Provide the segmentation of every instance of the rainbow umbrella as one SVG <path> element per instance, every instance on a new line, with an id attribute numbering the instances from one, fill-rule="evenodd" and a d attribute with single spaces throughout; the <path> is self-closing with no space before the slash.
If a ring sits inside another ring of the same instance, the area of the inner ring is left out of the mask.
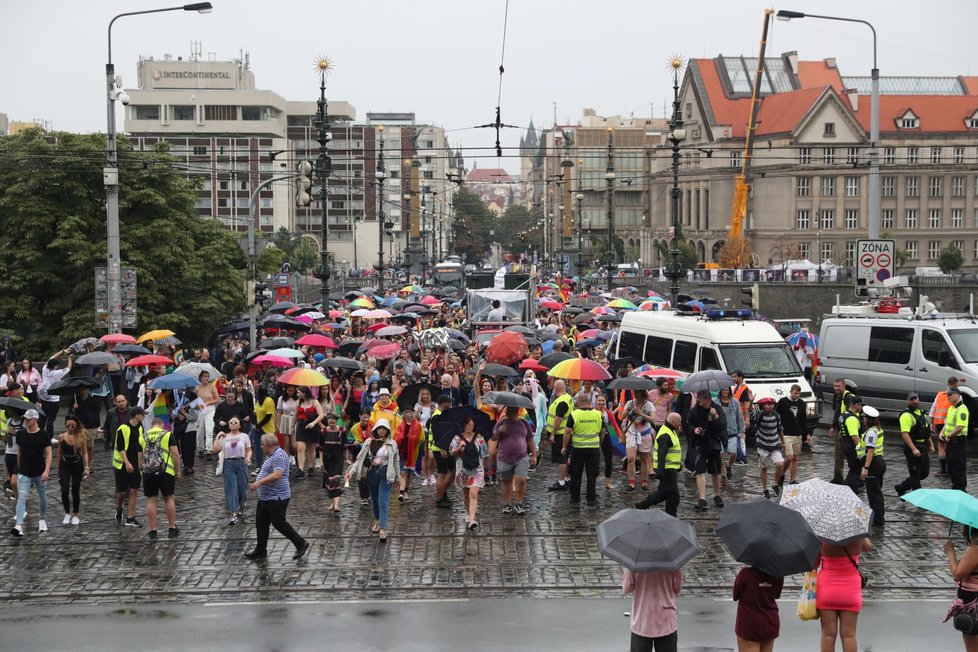
<path id="1" fill-rule="evenodd" d="M 372 309 L 376 306 L 371 299 L 364 297 L 360 297 L 350 302 L 349 307 L 360 308 Z"/>
<path id="2" fill-rule="evenodd" d="M 636 310 L 639 308 L 635 304 L 628 300 L 623 298 L 619 298 L 611 301 L 604 307 L 608 308 L 612 308 L 618 310 Z"/>
<path id="3" fill-rule="evenodd" d="M 330 381 L 326 376 L 319 372 L 311 369 L 301 368 L 294 368 L 285 372 L 278 377 L 277 382 L 285 384 L 303 386 L 323 386 L 328 385 Z"/>
<path id="4" fill-rule="evenodd" d="M 611 375 L 603 366 L 596 362 L 585 358 L 574 358 L 559 363 L 550 369 L 548 373 L 550 376 L 563 379 L 578 380 L 589 380 L 596 381 L 613 379 Z"/>
<path id="5" fill-rule="evenodd" d="M 423 288 L 415 284 L 410 284 L 403 287 L 399 290 L 399 293 L 406 294 L 420 294 L 424 292 Z"/>
<path id="6" fill-rule="evenodd" d="M 597 315 L 615 315 L 617 314 L 615 310 L 606 306 L 600 306 L 592 309 L 590 314 Z"/>
<path id="7" fill-rule="evenodd" d="M 655 297 L 646 300 L 642 302 L 638 305 L 639 310 L 644 311 L 659 310 L 663 307 L 665 300 L 660 297 Z"/>

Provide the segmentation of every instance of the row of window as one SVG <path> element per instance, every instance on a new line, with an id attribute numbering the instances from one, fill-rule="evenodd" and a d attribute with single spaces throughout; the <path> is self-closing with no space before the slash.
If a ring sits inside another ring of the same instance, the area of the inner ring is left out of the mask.
<path id="1" fill-rule="evenodd" d="M 835 242 L 821 242 L 819 250 L 820 258 L 815 262 L 835 260 Z M 942 249 L 946 246 L 944 242 L 939 240 L 929 240 L 927 244 L 927 260 L 937 260 Z M 919 240 L 908 240 L 903 242 L 903 249 L 907 252 L 909 261 L 919 261 Z M 845 245 L 843 266 L 853 266 L 855 262 L 856 242 L 847 242 Z M 799 254 L 802 259 L 812 259 L 812 242 L 799 242 Z M 965 240 L 954 240 L 949 243 L 963 253 L 965 248 Z M 978 261 L 978 240 L 974 240 L 973 259 Z"/>
<path id="2" fill-rule="evenodd" d="M 833 164 L 837 162 L 836 147 L 825 147 L 819 148 L 803 147 L 799 149 L 798 160 L 799 164 L 811 164 L 817 161 L 824 164 Z M 941 164 L 946 163 L 944 149 L 950 149 L 951 153 L 949 162 L 953 164 L 965 164 L 967 148 L 963 146 L 956 146 L 948 148 L 939 146 L 929 147 L 927 162 L 931 164 Z M 903 149 L 903 158 L 899 160 L 900 163 L 917 164 L 921 162 L 921 147 L 915 146 L 909 146 Z M 884 165 L 892 165 L 898 162 L 897 154 L 899 149 L 895 147 L 883 147 L 880 152 L 880 163 Z M 860 163 L 861 151 L 866 150 L 864 157 L 868 159 L 868 149 L 864 146 L 847 147 L 845 162 L 850 164 Z"/>
<path id="3" fill-rule="evenodd" d="M 796 196 L 801 197 L 812 197 L 814 179 L 818 179 L 819 191 L 820 196 L 827 197 L 836 196 L 837 177 L 833 176 L 814 177 L 808 176 L 801 176 L 796 178 Z M 943 197 L 945 185 L 943 176 L 929 176 L 927 180 L 927 196 L 934 198 Z M 908 176 L 903 178 L 904 198 L 920 197 L 920 176 Z M 968 178 L 964 176 L 952 176 L 950 180 L 950 197 L 965 197 L 967 190 Z M 861 176 L 844 176 L 844 196 L 849 197 L 858 197 L 861 193 Z M 897 177 L 888 175 L 881 177 L 881 197 L 896 197 Z M 975 194 L 978 195 L 978 177 L 974 185 Z"/>
<path id="4" fill-rule="evenodd" d="M 797 209 L 796 214 L 795 227 L 800 230 L 807 230 L 814 226 L 820 229 L 836 229 L 836 209 L 820 209 L 814 212 L 810 209 Z M 927 209 L 926 227 L 930 229 L 945 228 L 943 210 L 939 208 Z M 919 219 L 920 211 L 915 208 L 909 208 L 904 211 L 903 222 L 900 226 L 907 229 L 915 229 L 920 228 L 921 224 Z M 860 229 L 859 209 L 846 209 L 843 214 L 842 226 L 846 229 Z M 964 228 L 964 208 L 952 208 L 950 212 L 950 220 L 946 226 L 950 228 Z M 881 209 L 881 229 L 892 229 L 897 228 L 894 209 Z M 974 227 L 978 229 L 978 207 L 974 212 Z"/>
<path id="5" fill-rule="evenodd" d="M 266 120 L 277 113 L 276 109 L 270 107 L 260 106 L 212 105 L 204 105 L 203 110 L 203 121 L 255 121 Z M 197 119 L 197 105 L 164 105 L 163 107 L 169 120 L 176 121 L 192 121 Z M 132 105 L 131 110 L 132 120 L 160 120 L 163 113 L 160 105 Z"/>

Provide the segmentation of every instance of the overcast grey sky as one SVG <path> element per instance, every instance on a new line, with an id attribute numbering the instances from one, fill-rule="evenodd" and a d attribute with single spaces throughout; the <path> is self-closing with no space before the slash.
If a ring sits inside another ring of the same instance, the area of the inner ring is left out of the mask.
<path id="1" fill-rule="evenodd" d="M 289 100 L 314 100 L 319 93 L 314 58 L 326 53 L 336 64 L 328 83 L 327 97 L 352 102 L 361 120 L 368 111 L 414 111 L 419 119 L 449 128 L 451 142 L 462 146 L 470 168 L 479 154 L 478 167 L 497 167 L 496 159 L 487 149 L 495 142 L 492 130 L 467 128 L 494 121 L 506 0 L 366 0 L 339 2 L 307 0 L 212 0 L 215 10 L 208 15 L 180 12 L 121 18 L 113 28 L 113 59 L 126 87 L 133 87 L 138 56 L 189 56 L 191 41 L 201 41 L 205 58 L 212 51 L 218 59 L 233 59 L 243 50 L 249 52 L 258 87 L 275 91 Z M 667 61 L 674 52 L 687 58 L 757 53 L 765 3 L 755 0 L 687 0 L 678 3 L 655 0 L 510 0 L 501 104 L 503 122 L 526 127 L 532 117 L 537 127 L 558 122 L 577 122 L 583 107 L 592 107 L 601 115 L 661 116 L 672 93 Z M 46 119 L 58 130 L 92 132 L 105 130 L 104 75 L 107 24 L 117 13 L 170 6 L 166 0 L 5 0 L 0 25 L 0 110 L 14 120 Z M 976 0 L 846 0 L 789 0 L 779 8 L 870 20 L 878 31 L 881 75 L 978 75 L 978 53 L 974 32 L 978 19 Z M 868 75 L 872 64 L 871 33 L 862 25 L 808 19 L 783 22 L 772 20 L 768 56 L 796 49 L 803 60 L 836 57 L 844 75 Z M 504 130 L 503 146 L 517 147 L 521 131 Z M 517 159 L 508 159 L 502 166 L 518 172 Z"/>

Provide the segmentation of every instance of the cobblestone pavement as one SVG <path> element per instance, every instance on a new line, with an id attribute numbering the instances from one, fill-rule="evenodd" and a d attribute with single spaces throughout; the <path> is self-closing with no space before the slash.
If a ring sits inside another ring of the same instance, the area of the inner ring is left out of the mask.
<path id="1" fill-rule="evenodd" d="M 136 600 L 185 603 L 239 599 L 278 601 L 285 600 L 485 597 L 517 594 L 542 597 L 598 597 L 620 595 L 620 567 L 598 554 L 594 529 L 599 522 L 643 496 L 621 492 L 625 476 L 615 473 L 616 490 L 606 491 L 599 479 L 597 507 L 571 506 L 566 492 L 546 492 L 556 470 L 546 463 L 531 474 L 527 515 L 501 515 L 497 487 L 487 487 L 480 497 L 480 529 L 468 532 L 457 491 L 452 511 L 433 508 L 433 489 L 415 481 L 412 502 L 391 505 L 391 540 L 383 545 L 368 531 L 372 523 L 369 508 L 361 507 L 354 487 L 345 494 L 339 516 L 326 512 L 327 500 L 319 479 L 294 480 L 288 519 L 313 546 L 306 558 L 294 563 L 292 545 L 273 530 L 267 564 L 254 564 L 241 556 L 255 544 L 252 520 L 228 527 L 221 479 L 213 474 L 214 463 L 198 463 L 196 475 L 177 481 L 178 538 L 149 541 L 145 524 L 145 498 L 140 498 L 137 515 L 145 527 L 128 529 L 115 523 L 110 459 L 97 441 L 93 476 L 83 484 L 80 527 L 61 526 L 63 514 L 56 478 L 49 483 L 48 533 L 37 533 L 37 498 L 29 500 L 25 538 L 9 536 L 15 503 L 5 499 L 0 506 L 0 596 L 37 603 L 111 603 Z M 862 562 L 870 579 L 867 598 L 939 598 L 953 595 L 941 545 L 948 533 L 948 521 L 901 503 L 891 489 L 906 473 L 895 444 L 886 478 L 888 512 L 885 532 L 874 537 L 875 548 Z M 695 485 L 685 478 L 679 516 L 695 524 L 704 551 L 686 567 L 685 593 L 716 597 L 727 596 L 738 567 L 713 532 L 721 509 L 694 512 Z M 761 496 L 755 463 L 736 468 L 736 476 L 723 491 L 727 503 Z M 831 477 L 831 445 L 820 432 L 814 452 L 802 455 L 799 478 Z M 931 476 L 925 486 L 948 486 L 944 479 Z M 798 586 L 799 577 L 788 578 L 788 588 Z"/>

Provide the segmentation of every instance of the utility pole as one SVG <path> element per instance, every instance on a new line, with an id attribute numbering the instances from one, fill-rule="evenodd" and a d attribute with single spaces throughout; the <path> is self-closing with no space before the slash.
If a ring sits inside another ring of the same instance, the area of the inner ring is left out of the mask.
<path id="1" fill-rule="evenodd" d="M 384 185 L 387 175 L 384 164 L 384 125 L 379 125 L 378 130 L 379 148 L 377 156 L 376 172 L 375 176 L 378 184 L 377 203 L 378 241 L 378 262 L 375 267 L 378 274 L 378 292 L 383 295 L 384 289 L 384 240 L 386 216 L 384 210 Z"/>
<path id="2" fill-rule="evenodd" d="M 315 169 L 320 188 L 319 196 L 321 204 L 321 243 L 319 272 L 321 285 L 321 298 L 323 306 L 327 304 L 332 273 L 329 257 L 328 248 L 328 178 L 331 172 L 331 160 L 327 153 L 327 146 L 332 137 L 328 127 L 328 116 L 327 103 L 325 95 L 325 83 L 326 77 L 332 66 L 331 60 L 324 56 L 316 60 L 320 77 L 320 96 L 318 102 L 318 108 L 314 123 L 317 128 L 317 140 L 320 152 L 315 163 Z"/>

